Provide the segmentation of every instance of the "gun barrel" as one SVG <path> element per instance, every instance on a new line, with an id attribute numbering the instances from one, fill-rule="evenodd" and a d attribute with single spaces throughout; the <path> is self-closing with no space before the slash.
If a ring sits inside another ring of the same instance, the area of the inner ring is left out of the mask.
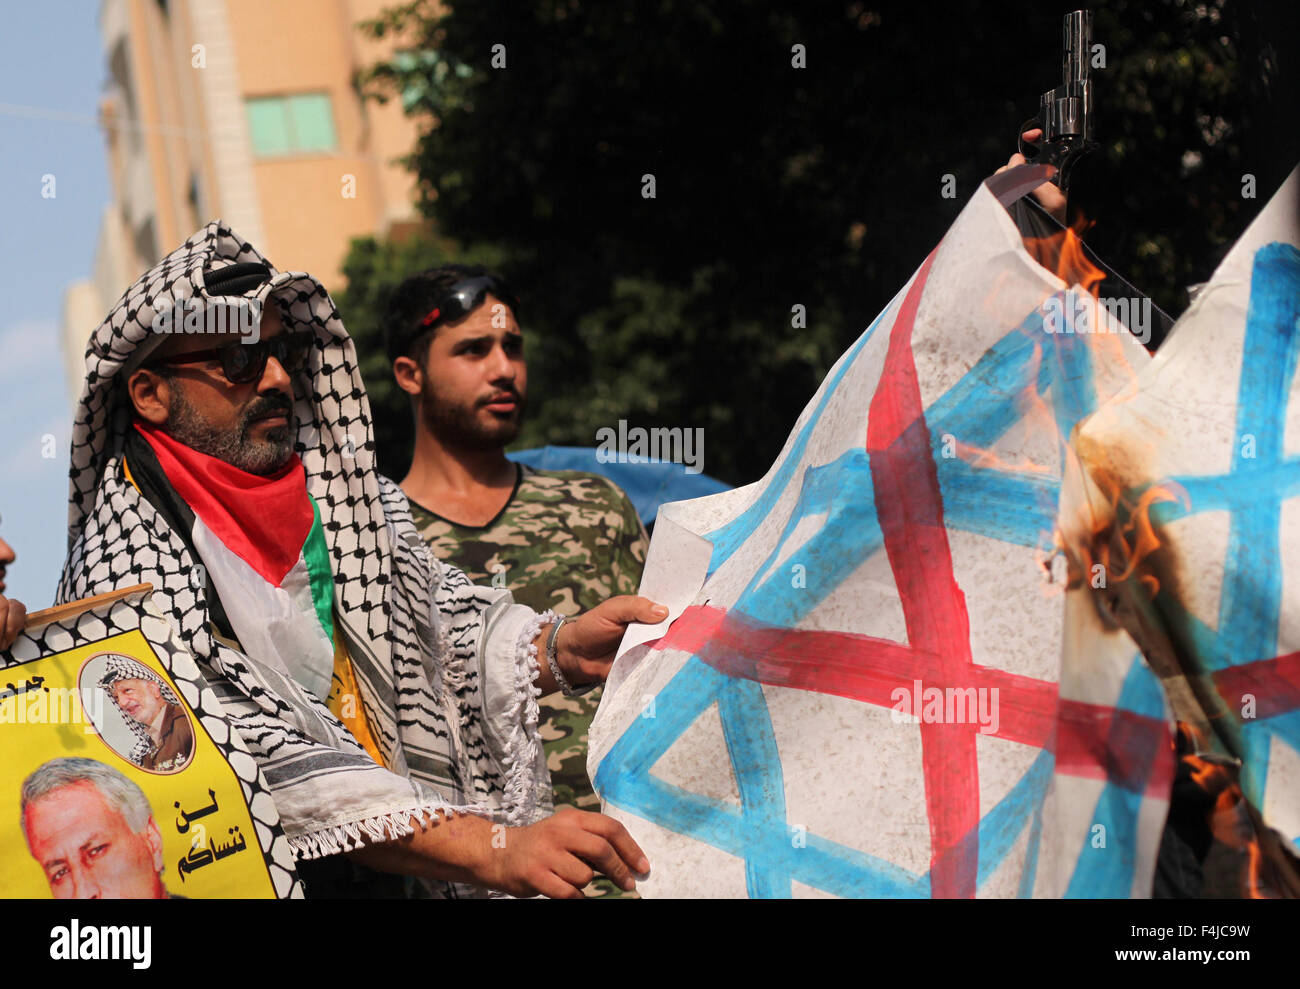
<path id="1" fill-rule="evenodd" d="M 1088 80 L 1089 70 L 1088 61 L 1090 53 L 1092 30 L 1092 12 L 1088 10 L 1078 10 L 1065 15 L 1063 21 L 1063 84 L 1068 86 L 1072 83 L 1083 83 Z"/>

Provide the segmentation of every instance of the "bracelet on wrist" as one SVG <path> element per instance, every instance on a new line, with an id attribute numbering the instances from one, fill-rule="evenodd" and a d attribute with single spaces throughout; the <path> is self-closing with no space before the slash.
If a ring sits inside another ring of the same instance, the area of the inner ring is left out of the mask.
<path id="1" fill-rule="evenodd" d="M 549 668 L 556 683 L 566 697 L 571 697 L 583 695 L 597 686 L 595 682 L 574 687 L 570 684 L 561 671 L 557 657 L 557 643 L 560 630 L 566 622 L 574 619 L 562 615 L 555 623 L 548 638 L 546 649 L 546 658 Z"/>

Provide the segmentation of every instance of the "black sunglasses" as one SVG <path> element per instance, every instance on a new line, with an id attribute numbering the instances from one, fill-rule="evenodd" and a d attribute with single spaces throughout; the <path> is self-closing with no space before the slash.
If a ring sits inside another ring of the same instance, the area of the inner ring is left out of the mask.
<path id="1" fill-rule="evenodd" d="M 238 341 L 220 347 L 190 352 L 149 362 L 146 366 L 190 364 L 219 360 L 223 376 L 233 384 L 245 384 L 259 380 L 263 374 L 269 358 L 274 357 L 287 373 L 293 374 L 304 368 L 313 343 L 314 333 L 304 332 L 284 333 L 249 344 Z"/>
<path id="2" fill-rule="evenodd" d="M 483 298 L 490 292 L 507 305 L 516 314 L 519 310 L 519 302 L 503 285 L 490 275 L 480 275 L 457 283 L 437 303 L 420 322 L 419 328 L 410 336 L 417 336 L 424 331 L 441 323 L 451 323 L 471 313 L 483 304 Z"/>

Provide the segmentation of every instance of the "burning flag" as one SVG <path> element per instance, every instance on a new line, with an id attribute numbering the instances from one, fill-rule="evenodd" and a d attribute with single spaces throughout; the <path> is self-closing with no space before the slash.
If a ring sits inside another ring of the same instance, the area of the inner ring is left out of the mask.
<path id="1" fill-rule="evenodd" d="M 1081 676 L 1090 656 L 1135 640 L 1160 676 L 1179 726 L 1180 766 L 1162 864 L 1169 863 L 1173 893 L 1208 896 L 1300 896 L 1300 593 L 1300 383 L 1296 376 L 1300 339 L 1300 172 L 1294 172 L 1222 262 L 1154 359 L 1139 372 L 1136 393 L 1109 403 L 1082 426 L 1075 441 L 1080 468 L 1071 470 L 1062 504 L 1061 530 L 1085 597 L 1071 615 L 1076 652 L 1067 655 L 1062 679 Z"/>
<path id="2" fill-rule="evenodd" d="M 657 866 L 643 895 L 1011 896 L 1148 892 L 1172 768 L 1170 733 L 1158 684 L 1131 645 L 1098 658 L 1106 676 L 1057 700 L 1066 603 L 1054 536 L 1066 438 L 1078 422 L 1124 389 L 1150 360 L 1141 346 L 1086 289 L 1082 254 L 1060 249 L 1069 278 L 1060 280 L 1031 259 L 1005 210 L 987 184 L 979 189 L 936 250 L 830 372 L 762 481 L 737 490 L 661 508 L 641 590 L 673 607 L 665 626 L 626 638 L 591 733 L 589 769 L 608 812 L 623 821 Z M 1081 781 L 1070 799 L 1059 799 L 1056 781 Z M 992 183 L 1005 189 L 1016 172 Z"/>

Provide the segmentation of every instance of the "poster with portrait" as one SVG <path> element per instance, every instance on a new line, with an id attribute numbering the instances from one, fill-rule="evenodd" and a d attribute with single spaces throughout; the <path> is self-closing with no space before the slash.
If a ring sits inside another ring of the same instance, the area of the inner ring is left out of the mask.
<path id="1" fill-rule="evenodd" d="M 268 787 L 253 758 L 227 724 L 220 703 L 171 625 L 148 599 L 148 584 L 37 613 L 8 652 L 0 652 L 0 835 L 0 896 L 11 898 L 272 898 L 301 895 L 293 858 Z"/>

